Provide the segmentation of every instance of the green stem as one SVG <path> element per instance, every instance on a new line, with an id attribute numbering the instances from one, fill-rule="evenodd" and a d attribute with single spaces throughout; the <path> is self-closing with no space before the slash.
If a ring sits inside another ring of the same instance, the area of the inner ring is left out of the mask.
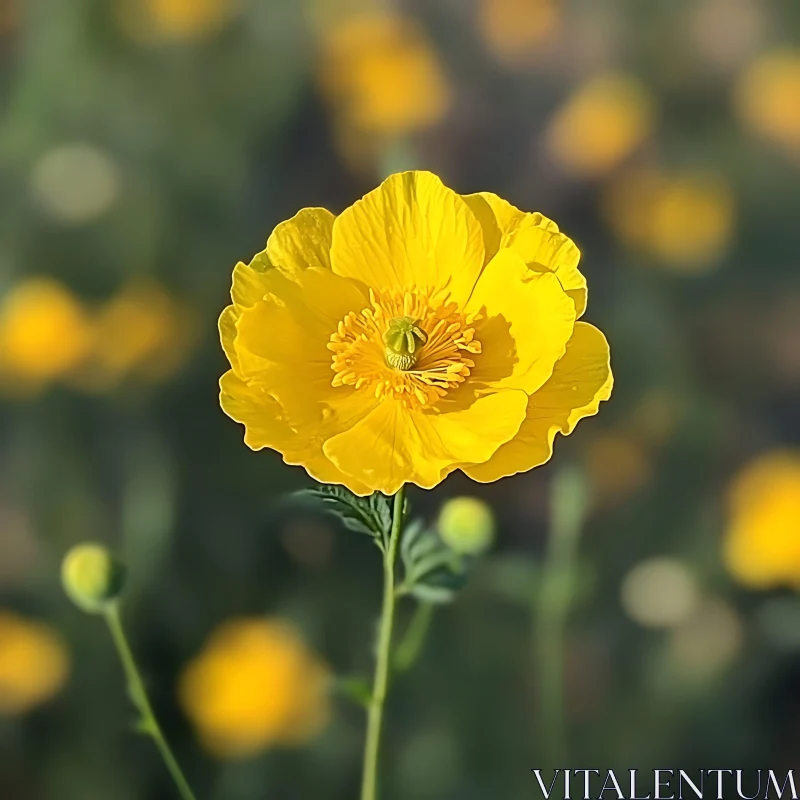
<path id="1" fill-rule="evenodd" d="M 534 601 L 534 641 L 538 710 L 539 751 L 544 769 L 562 768 L 567 761 L 567 736 L 565 712 L 564 663 L 566 622 L 572 602 L 575 573 L 575 559 L 578 541 L 585 514 L 586 494 L 582 476 L 577 470 L 567 468 L 556 475 L 552 489 L 550 531 L 541 582 Z"/>
<path id="2" fill-rule="evenodd" d="M 399 672 L 405 672 L 413 666 L 421 652 L 433 617 L 434 605 L 428 602 L 419 602 L 402 640 L 396 649 L 394 659 L 394 669 Z"/>
<path id="3" fill-rule="evenodd" d="M 120 658 L 127 682 L 130 697 L 141 716 L 139 729 L 153 739 L 168 770 L 177 788 L 182 800 L 195 800 L 195 797 L 165 738 L 153 711 L 121 622 L 118 605 L 113 602 L 105 612 L 104 616 Z"/>
<path id="4" fill-rule="evenodd" d="M 377 800 L 377 774 L 384 705 L 388 690 L 391 647 L 395 602 L 395 563 L 403 520 L 404 490 L 402 486 L 394 496 L 393 514 L 391 534 L 383 555 L 384 579 L 383 599 L 379 631 L 376 664 L 372 694 L 369 704 L 366 739 L 365 743 L 361 800 Z"/>

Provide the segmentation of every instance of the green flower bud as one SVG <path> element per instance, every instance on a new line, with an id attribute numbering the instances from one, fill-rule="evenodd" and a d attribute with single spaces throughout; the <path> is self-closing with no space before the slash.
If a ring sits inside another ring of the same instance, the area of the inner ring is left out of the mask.
<path id="1" fill-rule="evenodd" d="M 495 534 L 495 522 L 493 512 L 487 503 L 474 497 L 460 497 L 446 501 L 442 508 L 436 525 L 441 538 L 450 549 L 457 553 L 465 555 L 479 555 L 487 551 L 493 543 Z"/>
<path id="2" fill-rule="evenodd" d="M 114 558 L 104 545 L 93 543 L 85 543 L 73 547 L 67 554 L 62 563 L 62 584 L 68 596 L 77 606 L 88 613 L 97 614 L 106 610 L 109 606 L 121 593 L 125 577 L 125 567 Z"/>

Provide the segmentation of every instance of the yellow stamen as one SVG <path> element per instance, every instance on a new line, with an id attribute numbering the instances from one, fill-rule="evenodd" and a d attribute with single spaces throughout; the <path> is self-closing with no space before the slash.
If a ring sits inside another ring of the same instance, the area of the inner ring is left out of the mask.
<path id="1" fill-rule="evenodd" d="M 394 399 L 411 408 L 431 407 L 466 380 L 475 364 L 471 357 L 481 352 L 480 342 L 476 341 L 474 328 L 475 316 L 467 317 L 459 311 L 455 303 L 410 292 L 393 294 L 370 291 L 370 307 L 346 315 L 330 338 L 328 347 L 332 352 L 333 386 L 346 386 L 372 394 L 379 399 Z"/>

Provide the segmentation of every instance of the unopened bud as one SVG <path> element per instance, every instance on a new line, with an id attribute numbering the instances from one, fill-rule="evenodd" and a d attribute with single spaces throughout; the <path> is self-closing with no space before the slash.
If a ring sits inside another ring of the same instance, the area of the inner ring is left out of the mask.
<path id="1" fill-rule="evenodd" d="M 98 614 L 103 612 L 121 593 L 125 577 L 125 570 L 122 564 L 113 557 L 105 546 L 94 543 L 86 543 L 74 546 L 64 558 L 62 565 L 62 583 L 67 594 L 77 606 L 88 613 Z"/>
<path id="2" fill-rule="evenodd" d="M 473 497 L 460 497 L 449 500 L 443 505 L 438 519 L 437 528 L 442 539 L 454 552 L 465 555 L 480 555 L 489 549 L 493 543 L 495 532 L 494 514 L 488 504 L 481 500 Z"/>

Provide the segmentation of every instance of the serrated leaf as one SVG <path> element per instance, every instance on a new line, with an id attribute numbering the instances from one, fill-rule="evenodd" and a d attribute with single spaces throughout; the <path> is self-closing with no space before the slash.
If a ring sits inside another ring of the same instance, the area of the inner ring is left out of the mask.
<path id="1" fill-rule="evenodd" d="M 416 559 L 421 554 L 419 548 L 428 548 L 427 537 L 424 536 L 426 529 L 423 521 L 419 519 L 410 522 L 404 529 L 400 545 L 400 549 L 401 557 L 407 569 Z"/>
<path id="2" fill-rule="evenodd" d="M 455 597 L 455 590 L 444 587 L 431 586 L 424 584 L 418 584 L 412 589 L 411 593 L 418 601 L 436 604 L 443 604 L 452 602 Z"/>
<path id="3" fill-rule="evenodd" d="M 376 520 L 378 520 L 383 531 L 387 534 L 391 531 L 392 523 L 392 512 L 390 500 L 383 494 L 376 492 L 368 497 L 371 510 Z"/>
<path id="4" fill-rule="evenodd" d="M 336 516 L 347 529 L 373 537 L 381 544 L 388 536 L 391 529 L 391 511 L 389 501 L 383 494 L 375 493 L 367 497 L 358 497 L 343 487 L 329 485 L 299 491 L 293 496 L 299 500 L 309 502 L 325 512 Z"/>
<path id="5" fill-rule="evenodd" d="M 455 574 L 460 574 L 464 572 L 463 564 L 463 560 L 454 554 L 446 550 L 436 549 L 432 550 L 423 557 L 413 563 L 409 576 L 412 582 L 416 583 L 437 572 L 443 571 Z"/>
<path id="6" fill-rule="evenodd" d="M 456 591 L 464 585 L 467 575 L 467 561 L 447 547 L 435 531 L 425 527 L 420 521 L 414 521 L 405 530 L 400 548 L 405 572 L 403 587 L 406 591 L 424 602 L 441 603 L 452 601 Z"/>

